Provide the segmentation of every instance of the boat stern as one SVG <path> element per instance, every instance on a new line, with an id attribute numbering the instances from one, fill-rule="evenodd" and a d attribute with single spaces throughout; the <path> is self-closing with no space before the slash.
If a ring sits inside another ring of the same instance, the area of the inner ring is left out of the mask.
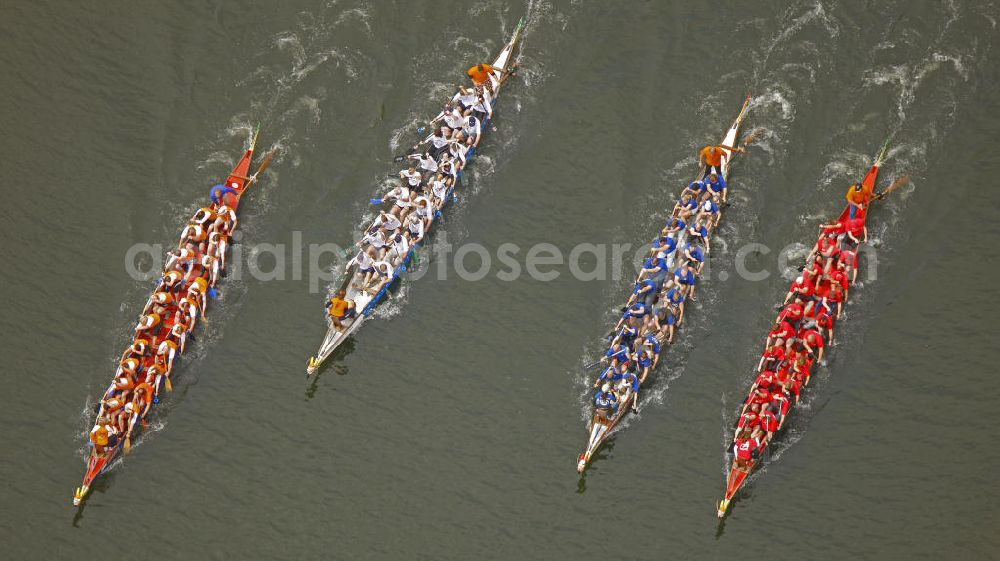
<path id="1" fill-rule="evenodd" d="M 79 506 L 82 502 L 89 491 L 89 485 L 85 485 L 76 488 L 73 500 L 73 506 Z"/>
<path id="2" fill-rule="evenodd" d="M 108 458 L 98 455 L 92 451 L 88 461 L 87 470 L 83 479 L 81 486 L 75 489 L 73 501 L 74 506 L 79 506 L 88 494 L 91 485 L 93 481 L 102 471 L 107 464 Z"/>
<path id="3" fill-rule="evenodd" d="M 717 508 L 717 517 L 721 519 L 721 518 L 725 517 L 726 514 L 731 501 L 731 499 L 723 499 L 718 503 Z"/>
<path id="4" fill-rule="evenodd" d="M 308 362 L 306 371 L 307 375 L 311 375 L 315 373 L 319 368 L 323 362 L 314 357 L 310 357 Z"/>

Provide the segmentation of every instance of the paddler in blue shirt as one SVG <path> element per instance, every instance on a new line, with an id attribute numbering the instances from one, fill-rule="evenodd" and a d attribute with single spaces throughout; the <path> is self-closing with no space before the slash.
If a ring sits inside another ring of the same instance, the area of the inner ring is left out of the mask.
<path id="1" fill-rule="evenodd" d="M 621 366 L 613 364 L 605 368 L 595 382 L 594 388 L 606 383 L 615 384 L 624 377 L 622 373 L 627 362 L 623 362 Z"/>
<path id="2" fill-rule="evenodd" d="M 653 364 L 654 357 L 649 348 L 641 347 L 637 355 L 636 362 L 641 373 L 633 385 L 635 393 L 638 392 L 638 385 L 643 382 L 644 382 Z M 628 381 L 628 372 L 625 377 L 625 380 Z"/>
<path id="3" fill-rule="evenodd" d="M 595 393 L 594 402 L 597 414 L 603 418 L 607 418 L 609 414 L 613 415 L 617 412 L 618 406 L 618 398 L 616 394 L 611 391 L 611 385 L 606 383 Z"/>
<path id="4" fill-rule="evenodd" d="M 620 342 L 611 346 L 606 352 L 605 357 L 601 360 L 605 362 L 611 360 L 613 366 L 619 363 L 626 361 L 628 357 L 628 346 Z"/>
<path id="5" fill-rule="evenodd" d="M 701 196 L 707 189 L 706 183 L 700 180 L 696 180 L 687 185 L 682 191 L 681 194 L 682 198 L 685 194 L 689 194 L 696 198 Z"/>
<path id="6" fill-rule="evenodd" d="M 644 262 L 642 271 L 639 278 L 651 278 L 659 287 L 668 274 L 668 267 L 666 259 L 662 257 L 654 257 L 649 258 Z"/>
<path id="7" fill-rule="evenodd" d="M 697 274 L 700 274 L 704 264 L 704 252 L 700 246 L 694 243 L 689 242 L 685 248 L 685 257 L 689 260 L 688 264 L 694 268 Z"/>
<path id="8" fill-rule="evenodd" d="M 728 190 L 725 179 L 721 176 L 715 173 L 711 173 L 706 180 L 706 184 L 709 191 L 714 195 L 721 195 L 721 201 L 725 204 Z"/>
<path id="9" fill-rule="evenodd" d="M 630 305 L 637 300 L 649 303 L 650 299 L 654 296 L 657 289 L 657 283 L 652 279 L 647 278 L 639 281 L 635 285 L 632 296 L 627 305 Z"/>
<path id="10" fill-rule="evenodd" d="M 674 235 L 686 229 L 686 225 L 685 221 L 677 217 L 670 217 L 667 221 L 664 227 L 660 233 L 666 236 Z"/>
<path id="11" fill-rule="evenodd" d="M 633 395 L 631 401 L 631 409 L 634 413 L 638 413 L 638 409 L 637 405 L 640 382 L 639 378 L 634 371 L 629 370 L 624 374 L 620 383 L 620 389 L 631 388 Z"/>
<path id="12" fill-rule="evenodd" d="M 671 237 L 664 235 L 662 235 L 654 240 L 651 246 L 650 253 L 651 256 L 659 256 L 664 257 L 670 255 L 676 248 L 676 241 Z"/>
<path id="13" fill-rule="evenodd" d="M 696 281 L 696 277 L 688 264 L 684 263 L 675 273 L 674 278 L 675 283 L 681 288 L 682 294 L 694 301 L 694 293 Z"/>

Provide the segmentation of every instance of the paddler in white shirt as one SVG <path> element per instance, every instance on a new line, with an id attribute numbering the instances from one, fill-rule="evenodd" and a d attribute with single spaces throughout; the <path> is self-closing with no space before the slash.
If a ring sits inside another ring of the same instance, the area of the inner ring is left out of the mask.
<path id="1" fill-rule="evenodd" d="M 399 176 L 410 188 L 417 189 L 419 188 L 422 182 L 422 176 L 420 172 L 416 171 L 415 167 L 411 167 L 406 170 L 402 170 L 399 172 Z"/>

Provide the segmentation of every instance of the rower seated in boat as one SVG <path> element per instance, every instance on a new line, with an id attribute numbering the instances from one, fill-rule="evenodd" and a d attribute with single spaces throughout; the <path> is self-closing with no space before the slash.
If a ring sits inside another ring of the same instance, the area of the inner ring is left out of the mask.
<path id="1" fill-rule="evenodd" d="M 710 251 L 710 244 L 711 222 L 712 221 L 704 219 L 700 220 L 696 218 L 692 224 L 688 227 L 688 234 L 692 239 L 694 241 L 698 241 L 704 244 L 705 250 L 706 252 Z"/>
<path id="2" fill-rule="evenodd" d="M 201 315 L 204 315 L 207 303 L 206 292 L 210 282 L 205 278 L 201 276 L 190 279 L 190 284 L 186 293 L 187 298 L 193 299 L 198 302 Z"/>
<path id="3" fill-rule="evenodd" d="M 483 91 L 478 97 L 472 109 L 473 113 L 472 114 L 478 118 L 481 123 L 485 123 L 487 119 L 491 118 L 493 109 L 493 101 L 491 93 L 488 91 Z"/>
<path id="4" fill-rule="evenodd" d="M 765 370 L 775 370 L 780 362 L 784 360 L 786 356 L 785 345 L 785 340 L 778 338 L 771 347 L 767 348 L 762 355 L 758 365 L 758 372 Z"/>
<path id="5" fill-rule="evenodd" d="M 617 342 L 619 343 L 612 344 L 606 352 L 602 362 L 610 362 L 613 367 L 625 362 L 628 360 L 629 352 L 629 346 L 623 342 Z"/>
<path id="6" fill-rule="evenodd" d="M 215 221 L 217 217 L 216 211 L 207 207 L 202 207 L 195 212 L 190 221 L 190 223 L 200 225 L 205 228 L 211 225 L 211 223 Z"/>
<path id="7" fill-rule="evenodd" d="M 404 181 L 405 185 L 412 189 L 419 189 L 422 183 L 422 174 L 412 166 L 399 172 L 399 177 Z"/>
<path id="8" fill-rule="evenodd" d="M 676 202 L 671 214 L 676 217 L 686 221 L 691 219 L 698 210 L 698 202 L 691 194 L 685 194 Z"/>
<path id="9" fill-rule="evenodd" d="M 805 327 L 813 328 L 817 330 L 821 333 L 826 333 L 825 339 L 829 344 L 833 345 L 834 321 L 831 312 L 830 307 L 820 301 L 815 307 L 811 316 L 806 316 L 807 323 L 805 323 Z"/>
<path id="10" fill-rule="evenodd" d="M 791 324 L 793 328 L 797 328 L 798 322 L 804 317 L 804 307 L 799 303 L 793 301 L 785 306 L 779 314 L 778 318 L 783 321 L 787 321 Z"/>
<path id="11" fill-rule="evenodd" d="M 404 233 L 411 244 L 419 243 L 423 238 L 425 234 L 425 224 L 416 213 L 411 213 L 404 222 L 405 228 Z"/>
<path id="12" fill-rule="evenodd" d="M 823 298 L 821 302 L 832 310 L 834 319 L 839 319 L 842 311 L 843 303 L 846 299 L 846 296 L 843 290 L 839 284 L 832 284 L 829 290 Z"/>
<path id="13" fill-rule="evenodd" d="M 684 255 L 687 260 L 686 264 L 693 269 L 696 274 L 700 274 L 704 266 L 705 258 L 705 253 L 701 246 L 693 241 L 686 244 Z"/>
<path id="14" fill-rule="evenodd" d="M 799 332 L 799 337 L 806 351 L 812 355 L 816 356 L 816 360 L 822 361 L 823 354 L 825 345 L 822 336 L 817 330 L 809 328 L 805 328 Z"/>
<path id="15" fill-rule="evenodd" d="M 650 350 L 645 347 L 641 347 L 638 352 L 635 358 L 637 367 L 639 372 L 638 377 L 638 382 L 641 383 L 645 381 L 653 365 L 655 358 Z M 638 390 L 636 387 L 636 393 Z"/>
<path id="16" fill-rule="evenodd" d="M 672 343 L 673 338 L 676 327 L 680 320 L 676 309 L 662 301 L 655 309 L 651 317 L 651 326 L 660 338 L 664 338 L 668 343 Z"/>
<path id="17" fill-rule="evenodd" d="M 613 415 L 617 412 L 619 403 L 618 397 L 616 393 L 612 391 L 612 385 L 609 383 L 604 383 L 600 389 L 595 393 L 594 398 L 595 413 L 602 419 L 606 419 Z"/>
<path id="18" fill-rule="evenodd" d="M 354 301 L 346 299 L 346 291 L 341 288 L 327 304 L 328 314 L 334 327 L 339 331 L 343 331 L 344 326 L 343 322 L 356 317 L 356 305 Z"/>
<path id="19" fill-rule="evenodd" d="M 231 236 L 232 232 L 237 228 L 238 220 L 235 210 L 226 205 L 221 205 L 216 209 L 217 217 L 209 229 L 219 232 L 227 237 Z"/>
<path id="20" fill-rule="evenodd" d="M 460 85 L 458 91 L 453 98 L 453 102 L 457 104 L 463 114 L 469 114 L 479 98 L 479 96 L 474 88 L 468 88 Z"/>
<path id="21" fill-rule="evenodd" d="M 382 288 L 393 280 L 393 266 L 389 263 L 385 261 L 379 261 L 374 263 L 375 275 L 371 282 L 371 285 L 366 285 L 366 291 L 373 295 L 378 293 Z"/>
<path id="22" fill-rule="evenodd" d="M 767 338 L 765 346 L 770 347 L 778 339 L 786 341 L 793 339 L 796 333 L 792 326 L 788 321 L 782 320 L 779 318 L 775 323 Z"/>
<path id="23" fill-rule="evenodd" d="M 676 216 L 671 216 L 667 221 L 663 229 L 661 230 L 661 234 L 666 236 L 675 237 L 687 228 L 686 222 L 682 219 Z"/>
<path id="24" fill-rule="evenodd" d="M 709 232 L 716 227 L 721 216 L 718 205 L 713 201 L 710 195 L 706 193 L 700 200 L 698 211 L 694 218 L 696 222 L 705 224 Z"/>
<path id="25" fill-rule="evenodd" d="M 138 337 L 134 339 L 132 344 L 124 351 L 120 362 L 124 363 L 127 359 L 131 358 L 134 360 L 141 358 L 149 348 L 150 340 L 144 337 Z M 134 372 L 134 366 L 133 368 L 133 374 Z"/>
<path id="26" fill-rule="evenodd" d="M 97 455 L 103 455 L 107 449 L 112 449 L 117 445 L 118 439 L 118 434 L 108 415 L 103 415 L 97 421 L 95 425 L 90 432 L 90 440 L 94 447 L 94 450 Z"/>
<path id="27" fill-rule="evenodd" d="M 637 300 L 645 303 L 650 306 L 653 300 L 656 296 L 658 285 L 656 281 L 650 278 L 642 279 L 635 283 L 633 290 L 632 296 L 627 304 L 630 305 Z"/>
<path id="28" fill-rule="evenodd" d="M 640 378 L 634 370 L 634 365 L 631 365 L 629 369 L 623 375 L 618 384 L 618 391 L 619 395 L 623 396 L 623 401 L 630 391 L 632 395 L 631 402 L 631 410 L 637 413 L 638 409 L 637 405 L 638 399 L 638 394 L 640 386 Z"/>
<path id="29" fill-rule="evenodd" d="M 650 312 L 649 306 L 648 306 L 643 302 L 636 302 L 629 307 L 628 306 L 625 316 L 629 325 L 636 327 L 642 324 L 645 318 Z"/>
<path id="30" fill-rule="evenodd" d="M 732 447 L 734 458 L 733 469 L 746 470 L 750 463 L 758 458 L 761 444 L 759 437 L 759 426 L 751 430 L 744 430 L 737 434 Z"/>
<path id="31" fill-rule="evenodd" d="M 744 430 L 751 431 L 759 425 L 759 404 L 751 404 L 749 407 L 745 408 L 737 423 L 737 432 L 741 432 Z"/>
<path id="32" fill-rule="evenodd" d="M 859 217 L 860 218 L 849 219 L 844 222 L 845 228 L 845 234 L 850 241 L 856 246 L 868 241 L 868 232 L 865 220 Z"/>
<path id="33" fill-rule="evenodd" d="M 644 264 L 639 276 L 640 279 L 652 279 L 659 287 L 663 282 L 669 272 L 667 260 L 663 257 L 659 257 L 655 255 L 645 260 Z"/>
<path id="34" fill-rule="evenodd" d="M 438 171 L 438 163 L 436 159 L 432 157 L 429 151 L 424 151 L 426 152 L 408 155 L 408 158 L 416 160 L 416 166 L 422 174 L 426 173 L 429 177 Z"/>
<path id="35" fill-rule="evenodd" d="M 687 298 L 693 301 L 696 300 L 694 296 L 697 279 L 693 271 L 688 263 L 684 263 L 674 272 L 674 285 L 680 287 L 682 294 Z"/>
<path id="36" fill-rule="evenodd" d="M 429 135 L 423 140 L 417 143 L 414 149 L 424 144 L 430 143 L 430 147 L 429 154 L 434 160 L 438 160 L 441 154 L 446 151 L 450 143 L 449 136 L 445 131 L 443 127 L 437 127 L 433 133 Z"/>
<path id="37" fill-rule="evenodd" d="M 594 387 L 596 388 L 605 384 L 611 384 L 612 388 L 623 377 L 623 373 L 628 362 L 624 361 L 620 363 L 614 362 L 603 370 L 595 382 Z"/>
<path id="38" fill-rule="evenodd" d="M 410 211 L 412 204 L 413 191 L 408 184 L 405 183 L 394 188 L 387 193 L 384 198 L 394 203 L 390 213 L 397 216 L 402 222 Z M 418 179 L 420 174 L 417 173 Z"/>
<path id="39" fill-rule="evenodd" d="M 446 201 L 447 194 L 450 186 L 448 181 L 445 180 L 444 176 L 439 174 L 429 185 L 429 189 L 434 205 L 439 209 L 443 207 Z"/>
<path id="40" fill-rule="evenodd" d="M 776 387 L 776 375 L 774 371 L 766 369 L 759 373 L 753 384 L 754 387 L 758 387 L 770 391 Z"/>
<path id="41" fill-rule="evenodd" d="M 115 391 L 123 393 L 130 391 L 135 387 L 135 370 L 127 371 L 123 369 L 114 379 L 113 384 Z"/>
<path id="42" fill-rule="evenodd" d="M 394 233 L 401 226 L 401 222 L 398 216 L 384 212 L 380 212 L 379 218 L 376 221 L 379 225 L 382 231 L 389 235 Z"/>
<path id="43" fill-rule="evenodd" d="M 791 405 L 791 394 L 786 388 L 784 384 L 776 387 L 772 394 L 772 399 L 770 407 L 778 421 L 778 428 L 780 429 L 784 422 Z"/>
<path id="44" fill-rule="evenodd" d="M 685 292 L 682 285 L 677 284 L 666 291 L 663 295 L 663 301 L 664 305 L 672 309 L 673 313 L 678 317 L 678 322 L 680 322 L 683 316 L 685 300 Z"/>
<path id="45" fill-rule="evenodd" d="M 463 119 L 462 127 L 461 128 L 462 140 L 465 141 L 473 146 L 478 146 L 479 141 L 481 134 L 481 121 L 474 115 L 469 115 Z"/>
<path id="46" fill-rule="evenodd" d="M 661 235 L 653 240 L 650 250 L 650 256 L 667 257 L 675 251 L 676 247 L 676 241 L 674 238 L 667 235 Z"/>
<path id="47" fill-rule="evenodd" d="M 626 323 L 626 324 L 622 326 L 612 342 L 612 347 L 615 347 L 618 343 L 625 345 L 627 348 L 632 349 L 635 341 L 639 334 L 639 329 L 632 325 Z"/>
<path id="48" fill-rule="evenodd" d="M 184 275 L 181 271 L 175 270 L 168 270 L 164 275 L 162 281 L 163 286 L 169 290 L 173 290 L 182 285 Z"/>
<path id="49" fill-rule="evenodd" d="M 142 315 L 139 320 L 134 330 L 137 332 L 150 331 L 157 327 L 160 323 L 161 319 L 160 315 L 156 313 L 150 313 Z"/>
<path id="50" fill-rule="evenodd" d="M 726 203 L 728 192 L 727 184 L 721 173 L 710 173 L 705 180 L 706 187 L 708 192 L 718 203 L 720 199 L 722 203 Z"/>
<path id="51" fill-rule="evenodd" d="M 391 242 L 391 252 L 392 256 L 390 260 L 395 266 L 402 263 L 410 249 L 410 245 L 406 237 L 401 233 L 396 233 Z"/>
<path id="52" fill-rule="evenodd" d="M 205 253 L 200 256 L 199 264 L 201 268 L 207 275 L 208 283 L 210 287 L 215 287 L 218 279 L 219 271 L 219 262 L 216 257 L 208 253 Z"/>
<path id="53" fill-rule="evenodd" d="M 766 433 L 765 442 L 769 441 L 773 436 L 774 432 L 778 429 L 779 423 L 778 418 L 772 410 L 770 400 L 766 403 L 761 404 L 759 416 L 759 427 Z"/>
<path id="54" fill-rule="evenodd" d="M 703 180 L 695 180 L 683 188 L 680 196 L 689 195 L 696 198 L 700 198 L 707 190 L 707 186 Z"/>

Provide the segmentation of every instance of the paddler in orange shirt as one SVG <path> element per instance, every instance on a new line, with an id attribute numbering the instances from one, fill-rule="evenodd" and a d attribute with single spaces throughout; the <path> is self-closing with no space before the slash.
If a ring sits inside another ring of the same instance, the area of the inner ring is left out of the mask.
<path id="1" fill-rule="evenodd" d="M 725 150 L 742 153 L 745 149 L 724 145 L 708 145 L 701 149 L 699 153 L 699 165 L 704 165 L 705 170 L 703 178 L 709 176 L 712 172 L 717 173 L 719 177 L 723 177 L 721 166 L 722 159 L 726 157 Z"/>
<path id="2" fill-rule="evenodd" d="M 469 76 L 478 92 L 481 92 L 484 85 L 487 86 L 491 93 L 493 92 L 493 87 L 490 79 L 494 72 L 493 66 L 483 63 L 472 67 L 467 71 L 467 75 Z"/>
<path id="3" fill-rule="evenodd" d="M 354 318 L 356 313 L 354 301 L 345 299 L 346 294 L 346 290 L 339 290 L 333 298 L 331 298 L 327 305 L 328 309 L 328 314 L 333 324 L 338 331 L 342 331 L 344 327 L 342 322 Z"/>
<path id="4" fill-rule="evenodd" d="M 849 218 L 853 220 L 856 216 L 859 209 L 863 211 L 871 195 L 872 189 L 861 184 L 854 184 L 849 187 L 845 197 L 849 205 Z"/>

